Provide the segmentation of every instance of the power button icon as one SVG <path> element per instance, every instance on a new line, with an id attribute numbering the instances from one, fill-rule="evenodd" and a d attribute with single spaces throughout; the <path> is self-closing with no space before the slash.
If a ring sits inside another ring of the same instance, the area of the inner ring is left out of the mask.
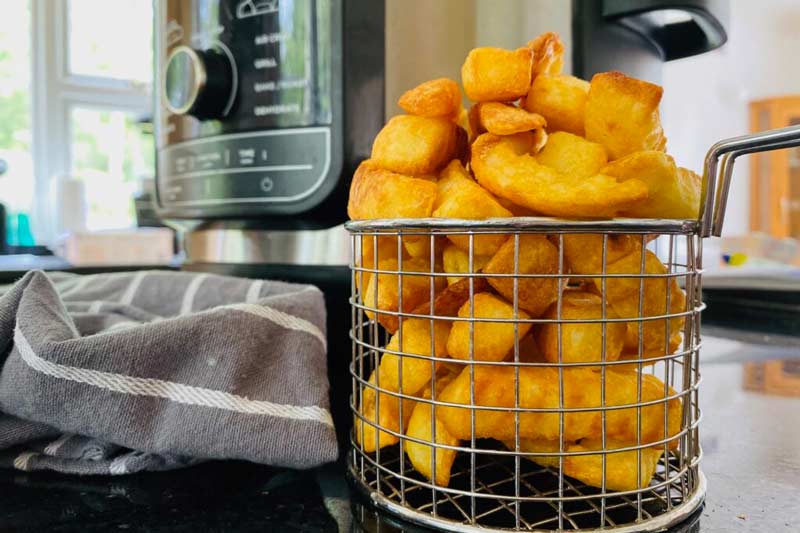
<path id="1" fill-rule="evenodd" d="M 272 179 L 269 177 L 265 177 L 261 180 L 260 185 L 260 187 L 262 191 L 268 193 L 272 191 L 274 187 L 274 183 Z"/>

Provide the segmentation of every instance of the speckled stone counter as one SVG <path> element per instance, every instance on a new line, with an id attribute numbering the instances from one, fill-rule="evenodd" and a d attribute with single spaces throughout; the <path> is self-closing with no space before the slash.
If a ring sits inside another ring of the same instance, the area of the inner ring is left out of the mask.
<path id="1" fill-rule="evenodd" d="M 295 472 L 236 462 L 213 462 L 180 471 L 113 478 L 78 478 L 49 474 L 0 471 L 0 531 L 100 531 L 119 530 L 152 531 L 400 531 L 402 526 L 349 498 L 343 465 L 334 465 L 315 471 Z M 704 453 L 702 468 L 709 482 L 705 507 L 676 531 L 727 532 L 731 531 L 800 532 L 800 396 L 789 396 L 791 383 L 770 392 L 744 389 L 762 386 L 766 374 L 778 369 L 800 384 L 800 348 L 790 344 L 769 349 L 707 336 L 702 352 L 701 437 Z M 765 361 L 783 361 L 765 366 Z"/>

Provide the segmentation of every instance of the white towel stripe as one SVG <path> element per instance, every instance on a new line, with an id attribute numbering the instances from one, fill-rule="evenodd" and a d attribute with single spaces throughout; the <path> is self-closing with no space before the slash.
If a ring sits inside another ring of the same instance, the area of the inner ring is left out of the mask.
<path id="1" fill-rule="evenodd" d="M 297 406 L 250 399 L 220 391 L 151 378 L 142 378 L 58 364 L 44 359 L 36 355 L 17 324 L 15 331 L 14 342 L 20 353 L 22 360 L 31 368 L 44 374 L 125 394 L 158 397 L 185 404 L 203 406 L 250 414 L 265 415 L 281 418 L 317 421 L 333 427 L 330 411 L 316 406 Z"/>
<path id="2" fill-rule="evenodd" d="M 34 452 L 24 452 L 17 456 L 14 461 L 13 465 L 15 469 L 26 471 L 28 470 L 29 466 L 30 459 L 38 454 Z"/>
<path id="3" fill-rule="evenodd" d="M 310 334 L 320 340 L 324 348 L 327 349 L 326 337 L 319 328 L 312 323 L 304 319 L 283 312 L 270 307 L 252 304 L 231 304 L 214 309 L 229 309 L 241 311 L 261 317 L 271 321 L 285 328 L 299 331 L 303 331 Z"/>
<path id="4" fill-rule="evenodd" d="M 263 280 L 257 279 L 252 282 L 247 291 L 245 299 L 245 303 L 255 303 L 260 297 L 260 293 L 262 289 L 264 282 Z"/>
<path id="5" fill-rule="evenodd" d="M 44 453 L 50 456 L 54 456 L 58 451 L 67 441 L 73 437 L 73 434 L 66 433 L 61 436 L 57 439 L 51 443 L 44 449 Z"/>
<path id="6" fill-rule="evenodd" d="M 94 279 L 95 275 L 86 275 L 80 277 L 75 284 L 61 294 L 62 299 L 74 293 L 78 292 L 84 288 Z"/>
<path id="7" fill-rule="evenodd" d="M 120 301 L 121 304 L 127 305 L 131 305 L 134 298 L 137 290 L 143 279 L 147 275 L 147 271 L 138 271 L 131 280 L 127 288 Z"/>
<path id="8" fill-rule="evenodd" d="M 99 313 L 102 307 L 105 302 L 101 300 L 97 300 L 92 302 L 88 309 L 88 313 L 92 313 L 95 314 Z"/>
<path id="9" fill-rule="evenodd" d="M 187 287 L 183 297 L 179 315 L 184 315 L 190 313 L 193 307 L 195 297 L 202 283 L 208 276 L 208 274 L 200 274 L 192 279 L 192 280 Z"/>
<path id="10" fill-rule="evenodd" d="M 127 466 L 127 460 L 128 456 L 127 454 L 113 460 L 109 467 L 109 473 L 113 475 L 122 475 L 128 473 Z"/>

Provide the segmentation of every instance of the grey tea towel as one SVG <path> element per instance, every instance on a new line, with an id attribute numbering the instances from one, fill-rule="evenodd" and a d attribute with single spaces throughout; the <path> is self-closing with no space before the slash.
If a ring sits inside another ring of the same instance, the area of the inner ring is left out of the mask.
<path id="1" fill-rule="evenodd" d="M 33 271 L 0 295 L 0 466 L 28 470 L 52 470 L 85 474 L 114 474 L 175 468 L 206 459 L 241 459 L 279 466 L 310 468 L 336 459 L 338 450 L 328 404 L 324 297 L 314 286 L 183 272 L 145 271 L 84 276 Z"/>

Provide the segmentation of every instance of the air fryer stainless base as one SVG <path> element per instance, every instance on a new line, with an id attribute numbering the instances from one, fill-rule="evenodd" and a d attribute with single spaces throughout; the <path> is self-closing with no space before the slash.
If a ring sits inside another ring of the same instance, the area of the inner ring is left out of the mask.
<path id="1" fill-rule="evenodd" d="M 188 263 L 217 264 L 241 264 L 258 265 L 271 264 L 321 266 L 347 266 L 350 246 L 347 233 L 342 226 L 321 230 L 269 231 L 271 230 L 229 227 L 201 227 L 183 232 L 183 247 Z"/>

